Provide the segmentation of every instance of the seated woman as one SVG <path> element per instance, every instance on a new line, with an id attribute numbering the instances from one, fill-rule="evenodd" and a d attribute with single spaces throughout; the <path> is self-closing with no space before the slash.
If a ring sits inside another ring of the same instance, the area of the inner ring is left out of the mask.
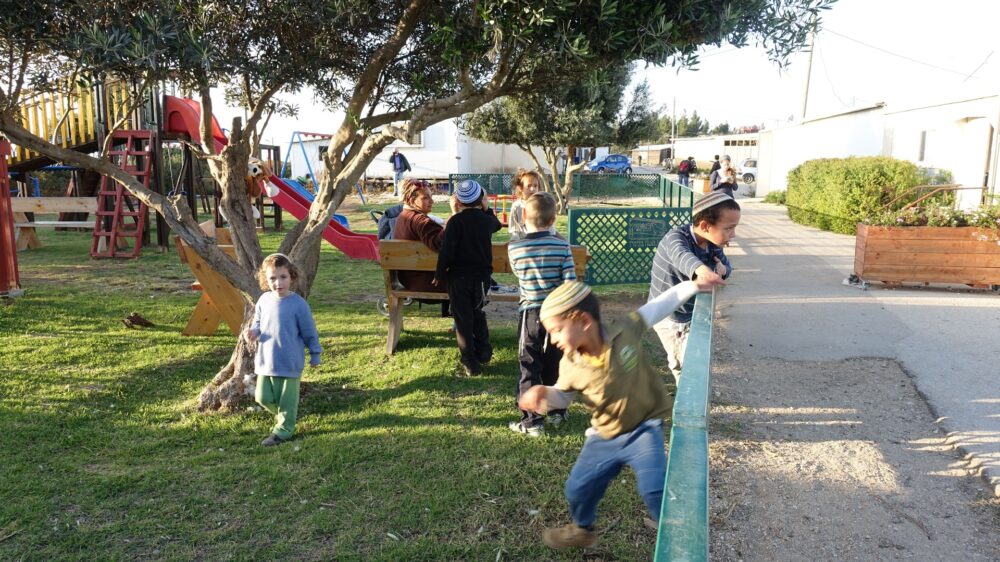
<path id="1" fill-rule="evenodd" d="M 395 240 L 405 240 L 420 241 L 434 252 L 438 252 L 442 243 L 444 232 L 444 224 L 428 214 L 434 205 L 428 186 L 405 178 L 402 182 L 403 202 L 403 210 L 396 220 L 391 236 Z M 447 288 L 443 282 L 436 286 L 431 283 L 435 272 L 399 271 L 398 280 L 407 290 L 416 291 L 447 293 Z"/>

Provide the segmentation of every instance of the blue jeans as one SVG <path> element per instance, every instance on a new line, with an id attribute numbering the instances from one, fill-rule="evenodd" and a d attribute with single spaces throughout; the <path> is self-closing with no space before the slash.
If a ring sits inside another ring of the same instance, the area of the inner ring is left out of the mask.
<path id="1" fill-rule="evenodd" d="M 689 178 L 689 173 L 679 173 L 678 176 L 678 183 L 681 185 L 685 186 L 689 186 L 690 183 Z"/>
<path id="2" fill-rule="evenodd" d="M 399 191 L 401 182 L 404 176 L 405 170 L 399 169 L 401 170 L 394 170 L 394 195 L 398 198 L 401 194 Z"/>
<path id="3" fill-rule="evenodd" d="M 662 429 L 662 420 L 657 419 L 645 421 L 633 430 L 610 439 L 605 439 L 596 434 L 588 436 L 565 485 L 565 494 L 570 506 L 572 519 L 578 526 L 590 528 L 596 520 L 597 506 L 608 486 L 619 473 L 624 464 L 630 466 L 636 474 L 638 489 L 652 518 L 658 521 L 662 502 L 666 465 L 665 444 Z"/>

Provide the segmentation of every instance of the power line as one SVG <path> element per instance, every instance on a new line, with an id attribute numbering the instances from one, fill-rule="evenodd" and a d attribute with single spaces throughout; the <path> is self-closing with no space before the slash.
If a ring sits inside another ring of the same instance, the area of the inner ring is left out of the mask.
<path id="1" fill-rule="evenodd" d="M 947 72 L 965 77 L 972 77 L 964 72 L 959 71 L 949 68 L 939 66 L 904 55 L 890 51 L 885 49 L 839 33 L 828 28 L 823 28 L 824 31 L 861 45 L 871 49 L 915 63 L 942 71 Z"/>
<path id="2" fill-rule="evenodd" d="M 827 81 L 834 96 L 840 102 L 842 106 L 846 108 L 848 106 L 839 95 L 836 90 L 834 84 L 831 79 L 829 74 L 828 67 L 825 57 L 821 49 L 815 49 L 819 51 L 820 58 L 823 65 L 824 73 Z"/>
<path id="3" fill-rule="evenodd" d="M 975 75 L 986 63 L 990 58 L 995 51 L 990 51 L 990 52 L 979 66 L 978 66 L 967 76 L 963 82 L 967 81 Z"/>

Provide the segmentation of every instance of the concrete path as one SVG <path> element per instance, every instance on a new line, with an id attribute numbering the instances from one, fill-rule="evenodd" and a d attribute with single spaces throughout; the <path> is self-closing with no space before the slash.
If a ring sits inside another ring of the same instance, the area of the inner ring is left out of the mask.
<path id="1" fill-rule="evenodd" d="M 979 468 L 996 495 L 1000 494 L 1000 294 L 952 286 L 887 288 L 876 282 L 867 290 L 841 284 L 852 272 L 855 237 L 830 233 L 791 223 L 783 207 L 748 199 L 739 200 L 744 210 L 735 245 L 726 250 L 737 271 L 720 300 L 720 311 L 727 319 L 727 332 L 734 348 L 753 357 L 806 361 L 824 361 L 863 357 L 885 357 L 897 360 L 914 380 L 954 445 L 967 454 L 970 467 Z"/>

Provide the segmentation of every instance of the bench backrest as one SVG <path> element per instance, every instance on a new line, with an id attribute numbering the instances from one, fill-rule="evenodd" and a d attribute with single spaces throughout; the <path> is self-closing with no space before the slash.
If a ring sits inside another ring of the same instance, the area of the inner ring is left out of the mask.
<path id="1" fill-rule="evenodd" d="M 384 271 L 436 271 L 438 254 L 419 241 L 383 240 L 379 242 L 380 265 Z M 512 273 L 508 256 L 508 248 L 507 243 L 493 243 L 493 273 Z M 586 265 L 590 257 L 585 246 L 571 246 L 577 276 L 582 279 L 585 275 Z"/>
<path id="2" fill-rule="evenodd" d="M 73 212 L 92 213 L 97 211 L 97 197 L 11 197 L 11 205 L 13 212 L 28 213 L 52 213 Z"/>

